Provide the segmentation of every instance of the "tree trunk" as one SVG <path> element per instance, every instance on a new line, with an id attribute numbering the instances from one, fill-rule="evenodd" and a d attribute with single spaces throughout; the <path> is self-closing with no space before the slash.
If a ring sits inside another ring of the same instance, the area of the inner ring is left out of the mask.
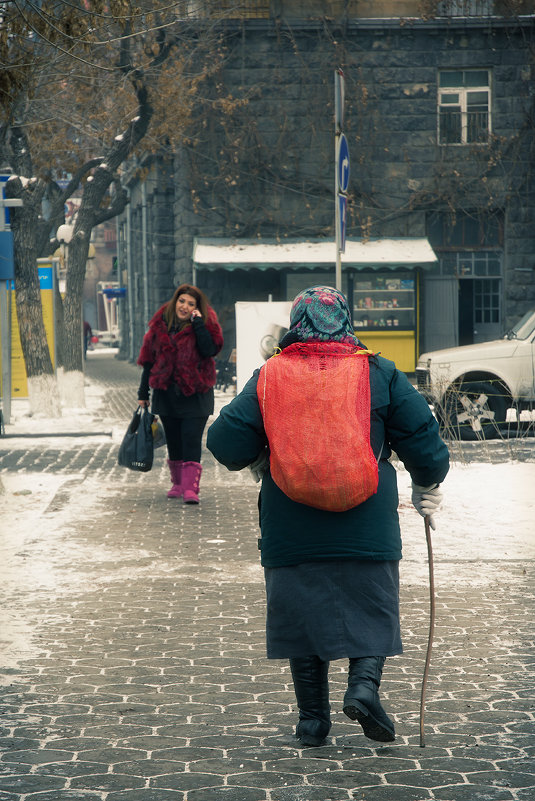
<path id="1" fill-rule="evenodd" d="M 88 225 L 82 228 L 84 218 L 77 220 L 74 237 L 68 247 L 66 290 L 63 306 L 64 318 L 63 360 L 64 371 L 61 380 L 61 387 L 62 399 L 66 406 L 73 407 L 85 407 L 82 335 L 83 328 L 82 309 L 83 289 L 86 267 L 86 263 L 92 226 Z"/>
<path id="2" fill-rule="evenodd" d="M 15 265 L 16 306 L 18 320 L 22 321 L 19 327 L 22 351 L 26 367 L 30 408 L 30 412 L 50 417 L 60 417 L 59 399 L 53 365 L 47 342 L 43 318 L 34 234 L 37 224 L 37 216 L 32 203 L 12 210 L 12 226 L 16 256 Z"/>

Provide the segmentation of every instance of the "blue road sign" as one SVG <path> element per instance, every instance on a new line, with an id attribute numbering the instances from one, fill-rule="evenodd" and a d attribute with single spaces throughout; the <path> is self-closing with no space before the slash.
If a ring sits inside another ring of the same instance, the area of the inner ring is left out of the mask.
<path id="1" fill-rule="evenodd" d="M 11 174 L 0 174 L 0 189 L 2 200 L 4 197 L 4 186 L 7 181 L 11 176 Z M 9 226 L 10 222 L 10 214 L 7 205 L 4 209 L 4 222 L 3 226 L 0 222 L 0 229 Z"/>
<path id="2" fill-rule="evenodd" d="M 338 148 L 337 170 L 338 174 L 338 190 L 343 193 L 347 192 L 349 181 L 350 166 L 349 161 L 349 152 L 347 140 L 343 133 L 339 135 Z"/>

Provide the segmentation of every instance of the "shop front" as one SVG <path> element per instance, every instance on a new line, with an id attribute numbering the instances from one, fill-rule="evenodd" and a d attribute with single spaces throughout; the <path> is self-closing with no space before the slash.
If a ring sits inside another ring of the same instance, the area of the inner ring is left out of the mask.
<path id="1" fill-rule="evenodd" d="M 418 353 L 420 317 L 420 289 L 422 272 L 434 270 L 437 263 L 436 255 L 425 237 L 369 240 L 348 240 L 342 259 L 342 289 L 350 304 L 356 334 L 367 347 L 396 362 L 398 368 L 410 374 L 414 371 Z M 226 270 L 243 275 L 243 270 L 271 271 L 274 277 L 272 299 L 283 301 L 292 300 L 299 291 L 314 284 L 335 285 L 335 244 L 326 240 L 269 242 L 265 241 L 210 239 L 197 239 L 194 246 L 193 256 L 195 280 L 201 280 L 203 271 Z M 213 296 L 213 301 L 217 304 L 217 297 Z M 249 300 L 261 300 L 257 296 Z"/>
<path id="2" fill-rule="evenodd" d="M 418 294 L 417 290 L 419 273 L 415 270 L 357 274 L 354 281 L 353 302 L 353 319 L 356 332 L 369 348 L 395 361 L 398 367 L 405 372 L 413 372 L 416 364 L 419 321 L 417 301 Z"/>

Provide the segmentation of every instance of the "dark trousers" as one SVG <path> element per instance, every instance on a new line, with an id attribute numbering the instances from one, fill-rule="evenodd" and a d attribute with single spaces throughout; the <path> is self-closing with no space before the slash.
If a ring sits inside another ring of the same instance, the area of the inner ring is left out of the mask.
<path id="1" fill-rule="evenodd" d="M 160 416 L 161 421 L 165 432 L 169 459 L 173 461 L 179 461 L 177 460 L 200 462 L 201 458 L 201 443 L 204 430 L 208 417 L 182 418 L 164 416 Z"/>

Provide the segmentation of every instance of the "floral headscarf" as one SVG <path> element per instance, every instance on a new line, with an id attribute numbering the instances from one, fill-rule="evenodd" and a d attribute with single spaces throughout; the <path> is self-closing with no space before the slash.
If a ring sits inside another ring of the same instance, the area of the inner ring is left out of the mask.
<path id="1" fill-rule="evenodd" d="M 290 315 L 290 333 L 295 335 L 301 341 L 333 341 L 351 344 L 361 344 L 354 334 L 350 311 L 347 300 L 341 292 L 332 287 L 320 285 L 307 288 L 297 295 L 293 303 Z"/>

